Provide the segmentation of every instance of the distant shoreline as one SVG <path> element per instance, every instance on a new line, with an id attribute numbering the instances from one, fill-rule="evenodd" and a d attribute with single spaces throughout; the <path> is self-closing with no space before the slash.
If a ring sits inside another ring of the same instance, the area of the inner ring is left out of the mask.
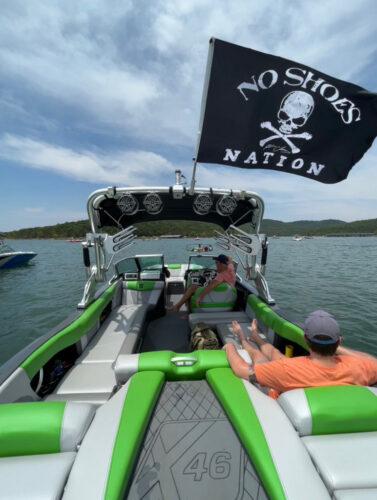
<path id="1" fill-rule="evenodd" d="M 306 236 L 358 237 L 377 236 L 377 219 L 370 219 L 351 222 L 346 222 L 339 220 L 329 220 L 313 221 L 305 220 L 290 222 L 286 222 L 270 219 L 264 219 L 261 225 L 260 233 L 265 234 L 269 237 L 291 237 L 295 235 Z M 160 237 L 204 238 L 213 237 L 213 231 L 220 228 L 214 224 L 191 221 L 176 221 L 159 221 L 140 223 L 135 224 L 138 238 L 153 238 Z M 27 228 L 14 231 L 3 232 L 6 239 L 44 239 L 59 240 L 82 239 L 86 234 L 91 232 L 88 220 L 70 222 L 50 226 Z M 113 227 L 105 227 L 101 229 L 105 233 L 115 234 L 118 229 Z M 248 230 L 247 225 L 240 227 Z"/>

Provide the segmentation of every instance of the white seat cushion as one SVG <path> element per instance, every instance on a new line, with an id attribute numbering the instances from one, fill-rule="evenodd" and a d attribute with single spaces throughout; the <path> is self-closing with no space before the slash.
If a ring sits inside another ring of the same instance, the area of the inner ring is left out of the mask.
<path id="1" fill-rule="evenodd" d="M 339 490 L 334 492 L 334 500 L 377 500 L 377 488 L 372 488 L 370 489 L 361 489 Z"/>
<path id="2" fill-rule="evenodd" d="M 214 328 L 216 324 L 225 323 L 231 323 L 233 319 L 239 322 L 246 323 L 250 321 L 248 315 L 243 311 L 216 312 L 216 309 L 212 312 L 193 313 L 189 315 L 189 322 L 192 329 L 198 322 L 202 322 L 206 323 L 209 327 Z"/>
<path id="3" fill-rule="evenodd" d="M 234 332 L 231 323 L 221 323 L 216 325 L 216 330 L 223 344 L 232 343 L 238 349 L 242 349 L 241 344 L 238 336 Z M 239 323 L 247 338 L 251 332 L 250 322 L 246 323 Z M 251 347 L 257 348 L 256 344 L 250 341 Z M 261 338 L 265 339 L 265 335 L 261 335 Z"/>
<path id="4" fill-rule="evenodd" d="M 309 436 L 303 437 L 302 440 L 305 445 L 323 480 L 331 492 L 342 489 L 358 489 L 377 488 L 377 431 L 373 432 L 367 432 L 329 435 Z"/>
<path id="5" fill-rule="evenodd" d="M 56 392 L 57 394 L 78 393 L 111 393 L 116 383 L 115 374 L 112 367 L 112 363 L 88 363 L 84 364 L 75 365 L 67 375 L 58 387 Z"/>
<path id="6" fill-rule="evenodd" d="M 75 458 L 76 453 L 72 452 L 0 458 L 0 497 L 5 500 L 57 500 L 61 498 L 65 484 Z"/>

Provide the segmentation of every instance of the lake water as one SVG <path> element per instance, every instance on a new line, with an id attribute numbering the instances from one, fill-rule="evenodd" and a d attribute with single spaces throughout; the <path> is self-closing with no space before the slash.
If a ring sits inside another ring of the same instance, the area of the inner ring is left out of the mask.
<path id="1" fill-rule="evenodd" d="M 377 250 L 377 237 L 356 238 L 322 238 L 306 239 L 296 242 L 289 238 L 270 238 L 266 275 L 270 288 L 270 293 L 282 310 L 286 311 L 302 323 L 307 313 L 317 309 L 324 309 L 334 314 L 341 327 L 344 345 L 377 355 L 377 278 L 376 274 Z M 34 251 L 39 254 L 28 265 L 8 270 L 0 270 L 0 365 L 23 347 L 52 328 L 72 312 L 81 298 L 86 277 L 83 265 L 81 244 L 52 240 L 18 240 L 8 242 L 16 250 Z M 186 245 L 195 241 L 190 239 L 138 241 L 131 249 L 131 253 L 165 253 L 165 263 L 181 262 L 184 255 L 187 260 Z M 200 243 L 214 243 L 211 239 L 201 238 Z M 223 251 L 214 246 L 214 252 L 219 253 Z"/>

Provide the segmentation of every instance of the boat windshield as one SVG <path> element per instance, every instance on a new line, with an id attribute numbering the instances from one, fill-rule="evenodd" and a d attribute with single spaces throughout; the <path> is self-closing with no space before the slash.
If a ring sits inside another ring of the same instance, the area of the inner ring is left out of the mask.
<path id="1" fill-rule="evenodd" d="M 0 252 L 14 252 L 13 248 L 12 248 L 4 242 L 5 241 L 0 240 Z"/>
<path id="2" fill-rule="evenodd" d="M 198 255 L 194 255 L 196 256 L 190 256 L 188 269 L 191 270 L 206 268 L 209 269 L 216 269 L 215 261 L 213 259 L 214 255 L 208 256 Z"/>
<path id="3" fill-rule="evenodd" d="M 118 275 L 125 273 L 133 273 L 153 271 L 161 271 L 164 265 L 163 254 L 158 254 L 156 255 L 139 255 L 132 257 L 124 259 L 118 262 L 115 267 Z"/>

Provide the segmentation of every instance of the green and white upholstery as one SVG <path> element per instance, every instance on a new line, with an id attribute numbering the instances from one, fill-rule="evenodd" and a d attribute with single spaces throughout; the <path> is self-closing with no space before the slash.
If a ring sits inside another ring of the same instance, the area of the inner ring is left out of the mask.
<path id="1" fill-rule="evenodd" d="M 147 305 L 150 307 L 156 306 L 160 297 L 163 292 L 164 286 L 164 281 L 144 280 L 139 280 L 137 281 L 125 281 L 123 284 L 123 295 L 122 302 L 123 304 L 132 305 L 138 304 Z"/>
<path id="2" fill-rule="evenodd" d="M 122 305 L 113 310 L 89 345 L 82 356 L 77 359 L 76 363 L 56 389 L 56 393 L 48 397 L 49 400 L 63 399 L 77 401 L 77 395 L 94 404 L 101 404 L 110 398 L 116 384 L 116 380 L 113 365 L 119 355 L 124 353 L 128 354 L 133 352 L 141 336 L 149 305 L 134 305 Z"/>
<path id="3" fill-rule="evenodd" d="M 328 386 L 299 389 L 286 392 L 279 397 L 278 402 L 285 412 L 298 432 L 304 445 L 308 451 L 330 493 L 338 500 L 345 500 L 349 498 L 362 499 L 377 498 L 377 392 L 377 388 L 358 386 Z"/>
<path id="4" fill-rule="evenodd" d="M 119 500 L 123 498 L 144 434 L 164 381 L 164 374 L 155 370 L 143 373 L 137 373 L 106 403 L 97 410 L 96 415 L 81 445 L 71 471 L 63 496 L 63 500 L 76 500 L 80 499 L 101 500 Z"/>
<path id="5" fill-rule="evenodd" d="M 330 500 L 330 495 L 318 474 L 304 446 L 284 413 L 276 401 L 264 394 L 250 383 L 235 376 L 229 368 L 212 369 L 206 373 L 207 380 L 222 405 L 255 467 L 270 498 L 276 500 Z M 293 465 L 299 463 L 299 470 Z"/>
<path id="6" fill-rule="evenodd" d="M 93 406 L 86 404 L 58 402 L 28 402 L 6 404 L 0 405 L 0 497 L 8 500 L 27 499 L 49 500 L 60 498 L 70 470 L 76 456 L 77 450 L 93 418 L 95 411 Z"/>
<path id="7" fill-rule="evenodd" d="M 198 308 L 195 303 L 197 297 L 203 289 L 203 287 L 199 287 L 195 292 L 190 299 L 190 310 L 195 313 L 200 312 L 209 312 L 232 311 L 236 302 L 237 294 L 236 287 L 223 282 L 218 285 L 209 293 L 203 296 L 200 303 L 200 307 Z"/>

